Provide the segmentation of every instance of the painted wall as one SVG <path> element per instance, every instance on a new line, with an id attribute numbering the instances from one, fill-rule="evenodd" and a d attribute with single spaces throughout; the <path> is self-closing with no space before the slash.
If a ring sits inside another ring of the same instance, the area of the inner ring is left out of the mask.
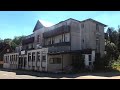
<path id="1" fill-rule="evenodd" d="M 71 27 L 71 50 L 81 50 L 81 31 L 80 22 L 75 21 L 71 21 L 71 25 L 70 23 Z"/>
<path id="2" fill-rule="evenodd" d="M 61 53 L 60 55 L 49 55 L 48 58 L 48 65 L 47 63 L 48 67 L 48 71 L 50 72 L 61 71 L 63 67 L 64 70 L 64 68 L 71 65 L 72 63 L 71 56 L 68 54 L 63 54 L 63 66 L 62 65 L 62 61 L 61 64 L 50 64 L 49 60 L 51 59 L 49 58 L 62 58 L 62 57 Z"/>

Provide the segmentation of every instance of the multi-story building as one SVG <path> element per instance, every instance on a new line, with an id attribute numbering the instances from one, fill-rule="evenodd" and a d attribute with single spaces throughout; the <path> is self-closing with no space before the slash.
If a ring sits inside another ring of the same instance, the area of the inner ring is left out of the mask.
<path id="1" fill-rule="evenodd" d="M 69 66 L 74 63 L 77 63 L 77 59 L 78 61 L 80 58 L 80 54 L 84 55 L 85 57 L 85 65 L 87 66 L 91 66 L 95 60 L 95 54 L 98 53 L 101 55 L 101 58 L 104 54 L 105 47 L 104 45 L 105 41 L 104 40 L 104 27 L 106 27 L 106 25 L 92 19 L 87 19 L 83 21 L 79 21 L 71 18 L 54 25 L 50 27 L 46 27 L 38 20 L 33 31 L 33 34 L 29 36 L 26 36 L 30 38 L 25 38 L 22 43 L 22 50 L 27 50 L 34 49 L 36 50 L 42 48 L 48 48 L 47 65 L 47 71 L 55 71 L 64 70 L 65 67 Z M 28 59 L 27 60 L 28 62 Z"/>

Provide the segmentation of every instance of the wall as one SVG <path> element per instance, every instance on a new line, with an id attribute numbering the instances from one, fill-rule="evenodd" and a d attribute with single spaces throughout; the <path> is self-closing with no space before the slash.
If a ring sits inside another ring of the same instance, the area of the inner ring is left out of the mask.
<path id="1" fill-rule="evenodd" d="M 83 41 L 84 39 L 84 44 L 82 41 L 81 44 L 82 42 L 82 47 L 83 49 L 90 48 L 94 50 L 96 49 L 96 34 L 97 32 L 96 27 L 96 23 L 88 20 L 89 21 L 82 22 L 80 23 L 84 23 L 84 28 L 82 30 L 82 37 L 81 37 Z M 99 28 L 99 32 L 98 33 L 102 34 L 99 36 L 100 40 L 100 52 L 103 56 L 104 50 L 104 46 L 105 48 L 104 43 L 104 26 L 99 24 L 98 23 Z"/>
<path id="2" fill-rule="evenodd" d="M 36 49 L 37 48 L 36 45 L 38 44 L 42 46 L 44 44 L 43 33 L 46 29 L 47 28 L 42 28 L 38 30 L 37 29 L 34 33 L 35 37 L 34 44 Z M 39 42 L 37 42 L 38 34 L 40 37 Z"/>
<path id="3" fill-rule="evenodd" d="M 50 64 L 49 59 L 52 58 L 59 58 L 57 57 L 62 58 L 62 54 L 59 55 L 49 55 L 48 58 L 48 65 L 47 63 L 48 67 L 48 71 L 50 72 L 61 71 L 62 69 L 63 68 L 63 69 L 67 66 L 71 65 L 72 61 L 70 55 L 68 54 L 63 54 L 63 66 L 62 65 L 62 61 L 61 64 Z"/>
<path id="4" fill-rule="evenodd" d="M 80 22 L 75 21 L 71 21 L 71 37 L 70 35 L 71 39 L 71 50 L 81 50 L 81 29 L 80 24 L 81 26 Z"/>

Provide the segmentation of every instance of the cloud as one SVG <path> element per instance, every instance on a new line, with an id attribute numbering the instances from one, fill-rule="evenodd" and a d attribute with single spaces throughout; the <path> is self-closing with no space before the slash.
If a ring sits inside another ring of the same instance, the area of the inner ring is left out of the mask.
<path id="1" fill-rule="evenodd" d="M 49 27 L 55 25 L 53 23 L 43 20 L 39 20 L 45 27 Z"/>

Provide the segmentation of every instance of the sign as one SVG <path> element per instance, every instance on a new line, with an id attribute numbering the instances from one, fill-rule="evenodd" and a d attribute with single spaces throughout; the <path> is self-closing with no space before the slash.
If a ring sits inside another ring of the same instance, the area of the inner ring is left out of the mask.
<path id="1" fill-rule="evenodd" d="M 25 51 L 21 51 L 21 55 L 25 54 Z"/>

